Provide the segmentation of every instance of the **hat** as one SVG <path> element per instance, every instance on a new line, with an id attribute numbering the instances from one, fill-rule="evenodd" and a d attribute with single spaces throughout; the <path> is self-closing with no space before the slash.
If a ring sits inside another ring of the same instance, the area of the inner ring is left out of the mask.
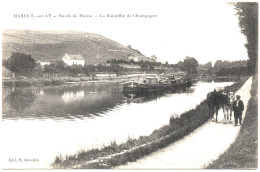
<path id="1" fill-rule="evenodd" d="M 241 96 L 240 95 L 236 95 L 236 97 L 240 98 Z"/>

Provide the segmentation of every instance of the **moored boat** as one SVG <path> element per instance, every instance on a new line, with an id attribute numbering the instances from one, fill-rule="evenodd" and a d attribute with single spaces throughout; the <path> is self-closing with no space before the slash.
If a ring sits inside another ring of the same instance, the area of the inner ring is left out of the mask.
<path id="1" fill-rule="evenodd" d="M 128 81 L 130 82 L 123 83 L 123 91 L 126 92 L 135 92 L 133 93 L 137 92 L 141 92 L 139 93 L 143 92 L 147 92 L 148 88 L 147 84 L 134 81 Z"/>
<path id="2" fill-rule="evenodd" d="M 134 80 L 123 83 L 123 90 L 124 92 L 139 93 L 145 93 L 158 91 L 162 90 L 171 89 L 185 88 L 192 85 L 191 81 L 184 78 L 166 77 L 159 77 L 156 75 L 153 76 L 149 75 L 143 75 L 142 78 L 137 81 Z"/>

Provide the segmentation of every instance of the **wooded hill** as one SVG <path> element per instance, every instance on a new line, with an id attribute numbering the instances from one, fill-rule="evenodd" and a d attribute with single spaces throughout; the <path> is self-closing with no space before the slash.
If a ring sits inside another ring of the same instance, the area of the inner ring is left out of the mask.
<path id="1" fill-rule="evenodd" d="M 151 59 L 142 55 L 139 51 L 132 49 L 130 45 L 127 47 L 107 38 L 100 35 L 86 32 L 70 31 L 43 31 L 21 30 L 3 30 L 2 35 L 2 51 L 3 59 L 9 58 L 12 52 L 19 52 L 31 55 L 35 60 L 40 61 L 56 61 L 61 59 L 65 53 L 72 54 L 81 54 L 85 58 L 86 64 L 97 64 L 104 63 L 108 60 L 113 59 L 120 59 L 127 60 L 130 55 L 139 57 L 139 61 L 152 61 Z"/>

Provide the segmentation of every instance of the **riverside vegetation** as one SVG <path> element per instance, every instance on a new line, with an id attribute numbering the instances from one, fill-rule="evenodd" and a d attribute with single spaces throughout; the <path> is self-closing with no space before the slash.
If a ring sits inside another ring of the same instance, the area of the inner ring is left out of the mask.
<path id="1" fill-rule="evenodd" d="M 62 85 L 66 83 L 67 82 L 78 82 L 85 81 L 89 81 L 92 79 L 89 77 L 83 77 L 79 78 L 73 77 L 62 77 L 58 78 L 29 78 L 31 79 L 23 78 L 15 80 L 3 80 L 3 81 L 2 85 L 5 86 L 25 87 L 30 86 L 39 86 L 43 85 L 45 86 L 58 85 Z"/>
<path id="2" fill-rule="evenodd" d="M 155 130 L 151 135 L 147 136 L 142 136 L 136 139 L 129 138 L 127 142 L 119 145 L 114 141 L 110 146 L 105 147 L 101 149 L 96 149 L 84 151 L 85 150 L 80 151 L 74 155 L 67 155 L 64 157 L 61 155 L 57 155 L 53 163 L 52 164 L 53 168 L 89 168 L 87 169 L 96 168 L 96 169 L 111 168 L 117 166 L 122 165 L 128 162 L 134 161 L 166 146 L 182 138 L 186 135 L 190 133 L 203 124 L 210 118 L 208 115 L 208 107 L 205 100 L 195 108 L 178 116 L 179 115 L 173 115 L 170 117 L 169 124 L 164 126 L 159 129 Z M 236 91 L 244 84 L 248 77 L 246 77 L 230 86 L 224 88 L 225 91 Z"/>
<path id="3" fill-rule="evenodd" d="M 210 169 L 256 169 L 258 166 L 258 79 L 256 75 L 253 80 L 250 93 L 251 97 L 248 103 L 246 115 L 242 126 L 239 134 L 235 142 L 231 145 L 229 149 L 216 160 L 210 164 L 207 168 Z"/>
<path id="4" fill-rule="evenodd" d="M 89 81 L 125 81 L 129 78 L 128 77 L 120 76 L 118 77 L 97 77 L 93 79 L 94 78 L 88 77 L 69 77 L 51 78 L 32 78 L 28 79 L 10 80 L 4 80 L 2 81 L 2 85 L 5 87 L 12 87 L 12 86 L 16 87 L 20 87 L 39 86 L 61 86 L 69 82 L 79 83 Z"/>

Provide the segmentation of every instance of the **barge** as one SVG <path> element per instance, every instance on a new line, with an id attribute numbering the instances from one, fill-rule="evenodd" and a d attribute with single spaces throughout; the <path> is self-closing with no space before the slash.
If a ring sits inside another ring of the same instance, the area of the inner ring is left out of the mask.
<path id="1" fill-rule="evenodd" d="M 153 76 L 149 75 L 144 75 L 137 81 L 134 80 L 123 83 L 123 92 L 138 93 L 146 93 L 159 91 L 169 89 L 175 89 L 184 88 L 188 87 L 192 85 L 192 83 L 191 81 L 186 79 L 187 78 L 176 78 L 172 76 L 170 77 L 159 77 L 156 75 Z"/>

